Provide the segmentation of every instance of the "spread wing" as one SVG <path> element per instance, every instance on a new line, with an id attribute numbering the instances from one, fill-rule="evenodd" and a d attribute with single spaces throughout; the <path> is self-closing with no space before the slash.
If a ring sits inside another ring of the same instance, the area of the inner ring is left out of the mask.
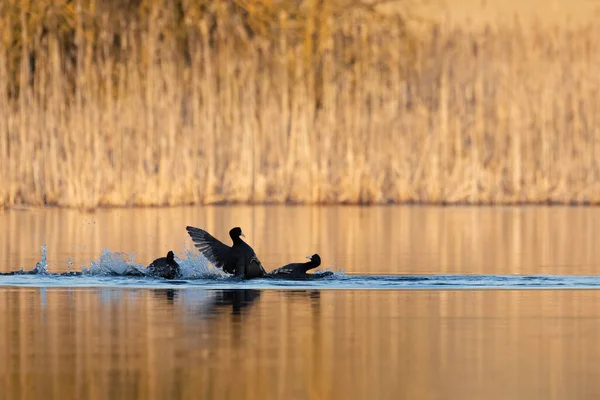
<path id="1" fill-rule="evenodd" d="M 231 248 L 212 236 L 207 232 L 201 229 L 189 226 L 187 226 L 186 229 L 197 249 L 217 268 L 224 269 L 230 257 Z"/>

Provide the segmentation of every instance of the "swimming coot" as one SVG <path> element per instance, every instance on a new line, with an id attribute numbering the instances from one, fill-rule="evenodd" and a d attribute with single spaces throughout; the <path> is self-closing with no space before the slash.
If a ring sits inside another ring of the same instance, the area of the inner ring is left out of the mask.
<path id="1" fill-rule="evenodd" d="M 307 270 L 313 269 L 321 265 L 321 260 L 319 254 L 313 254 L 311 257 L 305 257 L 311 260 L 304 263 L 291 263 L 276 269 L 268 273 L 268 276 L 297 279 L 300 278 L 308 278 L 312 276 L 312 274 L 307 274 Z"/>
<path id="2" fill-rule="evenodd" d="M 180 273 L 180 268 L 178 264 L 174 259 L 174 255 L 173 251 L 169 251 L 166 257 L 159 258 L 153 261 L 147 268 L 150 276 L 166 278 L 167 279 L 173 279 L 177 277 Z"/>
<path id="3" fill-rule="evenodd" d="M 233 242 L 233 246 L 229 246 L 223 243 L 205 231 L 196 227 L 187 226 L 186 229 L 196 247 L 215 267 L 219 268 L 228 273 L 243 277 L 247 279 L 261 277 L 265 275 L 266 273 L 254 251 L 250 246 L 240 238 L 245 236 L 240 227 L 235 227 L 230 230 L 229 234 Z"/>

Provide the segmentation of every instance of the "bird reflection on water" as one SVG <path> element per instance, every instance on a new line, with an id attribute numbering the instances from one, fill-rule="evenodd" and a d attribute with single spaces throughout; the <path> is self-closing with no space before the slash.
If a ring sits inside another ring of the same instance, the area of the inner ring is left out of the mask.
<path id="1" fill-rule="evenodd" d="M 154 293 L 156 298 L 162 298 L 166 299 L 168 303 L 173 304 L 178 295 L 178 291 L 174 289 L 157 289 L 153 290 L 153 294 Z"/>
<path id="2" fill-rule="evenodd" d="M 261 294 L 260 290 L 250 289 L 234 289 L 232 290 L 220 290 L 216 292 L 214 306 L 220 308 L 226 308 L 231 307 L 231 313 L 235 315 L 241 314 L 244 310 L 246 308 L 250 306 L 260 298 Z"/>
<path id="3" fill-rule="evenodd" d="M 174 305 L 177 299 L 181 296 L 183 301 L 186 305 L 190 306 L 194 313 L 204 316 L 213 316 L 225 312 L 230 311 L 231 315 L 242 315 L 248 312 L 252 307 L 256 303 L 260 300 L 263 291 L 255 289 L 217 289 L 209 290 L 209 299 L 200 301 L 189 298 L 185 295 L 186 291 L 177 289 L 154 289 L 152 291 L 157 299 L 164 299 L 170 305 Z M 320 299 L 320 290 L 288 290 L 280 292 L 286 297 L 299 299 L 300 298 L 305 298 L 309 300 L 311 304 L 318 303 Z"/>
<path id="4" fill-rule="evenodd" d="M 189 306 L 191 305 L 195 312 L 205 315 L 210 315 L 217 314 L 224 310 L 231 308 L 231 314 L 236 315 L 242 314 L 246 308 L 250 306 L 260 298 L 261 294 L 261 290 L 251 289 L 217 289 L 209 291 L 210 295 L 210 300 L 205 300 L 199 303 L 191 299 L 187 299 L 184 294 L 183 301 Z M 171 305 L 175 304 L 176 299 L 181 296 L 182 291 L 177 289 L 154 289 L 152 291 L 157 299 L 164 299 L 167 303 Z"/>

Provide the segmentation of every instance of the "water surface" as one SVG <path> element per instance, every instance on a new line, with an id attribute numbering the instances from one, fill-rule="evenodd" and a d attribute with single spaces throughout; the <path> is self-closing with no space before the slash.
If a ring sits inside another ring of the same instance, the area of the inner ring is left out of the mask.
<path id="1" fill-rule="evenodd" d="M 47 244 L 49 269 L 56 272 L 66 271 L 71 262 L 73 269 L 81 269 L 99 258 L 105 249 L 135 255 L 135 262 L 145 265 L 170 250 L 182 257 L 184 248 L 193 249 L 185 231 L 185 225 L 201 226 L 223 241 L 228 241 L 228 229 L 240 225 L 268 271 L 289 262 L 302 262 L 305 256 L 318 252 L 323 260 L 323 269 L 342 270 L 348 274 L 441 274 L 600 275 L 600 208 L 576 207 L 412 207 L 384 206 L 368 207 L 346 206 L 315 207 L 305 206 L 229 206 L 132 209 L 101 209 L 93 213 L 48 208 L 25 211 L 0 211 L 0 272 L 19 268 L 32 269 L 40 258 L 40 245 Z"/>
<path id="2" fill-rule="evenodd" d="M 598 364 L 600 360 L 600 290 L 600 248 L 597 244 L 600 210 L 593 208 L 548 207 L 498 208 L 237 206 L 160 209 L 115 209 L 92 213 L 55 209 L 0 211 L 0 273 L 43 266 L 37 275 L 0 276 L 0 383 L 0 389 L 9 398 L 302 398 L 547 399 L 598 398 L 600 391 Z M 268 271 L 318 251 L 325 264 L 316 272 L 333 271 L 333 277 L 307 281 L 266 280 L 240 281 L 216 272 L 195 250 L 186 236 L 185 225 L 201 226 L 226 241 L 229 228 L 240 225 Z M 173 282 L 155 278 L 122 276 L 129 264 L 141 268 L 173 249 L 184 268 L 183 278 Z M 82 276 L 56 276 L 67 271 L 85 271 Z"/>
<path id="3" fill-rule="evenodd" d="M 600 292 L 583 290 L 519 291 L 508 290 L 430 291 L 226 290 L 178 289 L 46 289 L 14 288 L 0 290 L 0 314 L 3 320 L 0 335 L 0 382 L 5 398 L 57 398 L 64 399 L 99 398 L 302 398 L 517 399 L 590 399 L 600 396 L 600 373 L 597 367 L 600 355 Z"/>

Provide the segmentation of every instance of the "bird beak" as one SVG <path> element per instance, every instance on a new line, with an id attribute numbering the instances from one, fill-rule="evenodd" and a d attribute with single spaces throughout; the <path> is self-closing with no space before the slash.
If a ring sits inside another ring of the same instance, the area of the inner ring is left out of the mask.
<path id="1" fill-rule="evenodd" d="M 306 258 L 312 260 L 312 256 L 306 256 Z"/>
<path id="2" fill-rule="evenodd" d="M 245 236 L 243 232 L 242 232 L 240 236 L 245 238 Z"/>

